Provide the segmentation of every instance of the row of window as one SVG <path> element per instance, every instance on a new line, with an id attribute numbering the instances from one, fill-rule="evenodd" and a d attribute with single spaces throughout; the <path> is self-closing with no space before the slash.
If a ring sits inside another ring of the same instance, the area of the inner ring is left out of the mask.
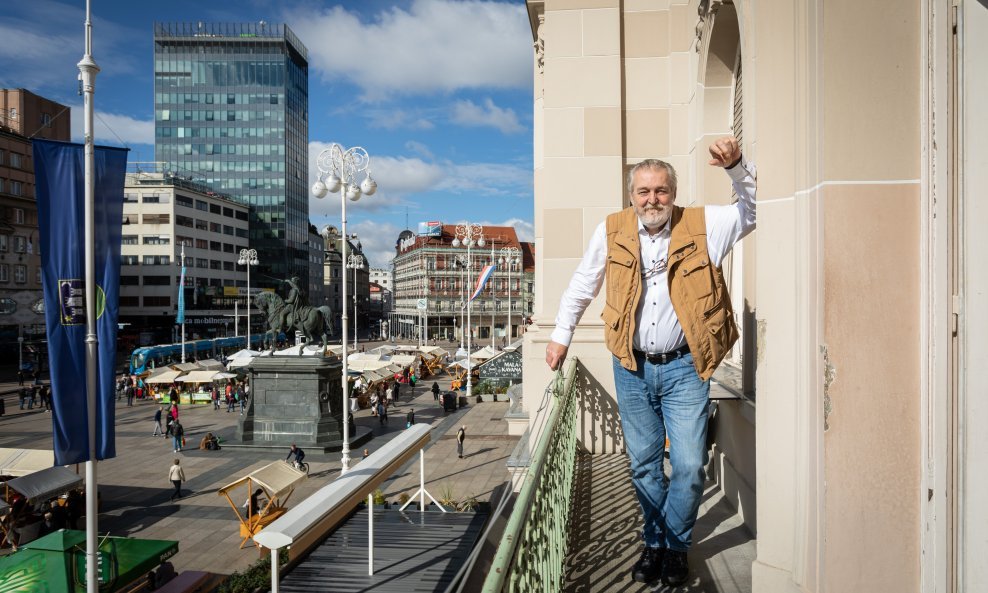
<path id="1" fill-rule="evenodd" d="M 226 138 L 233 139 L 266 139 L 270 141 L 282 141 L 286 135 L 283 127 L 240 127 L 218 126 L 199 126 L 195 127 L 183 126 L 171 126 L 157 125 L 155 133 L 157 138 L 213 138 L 222 139 Z"/>
<path id="2" fill-rule="evenodd" d="M 173 276 L 165 275 L 136 275 L 120 274 L 120 286 L 179 286 L 181 279 L 180 275 Z M 231 286 L 246 287 L 246 281 L 227 278 L 200 278 L 186 274 L 185 283 L 186 288 L 192 288 L 200 285 L 205 286 Z"/>
<path id="3" fill-rule="evenodd" d="M 11 180 L 0 178 L 0 193 L 7 193 L 14 196 L 20 196 L 24 195 L 24 185 L 22 181 Z"/>
<path id="4" fill-rule="evenodd" d="M 223 225 L 219 223 L 194 218 L 181 215 L 176 215 L 175 220 L 176 225 L 210 232 L 218 234 L 222 233 L 229 236 L 236 236 L 242 238 L 247 238 L 248 232 L 247 228 L 235 228 L 229 225 Z M 160 215 L 144 215 L 144 224 L 154 223 L 155 217 L 150 222 L 148 216 L 157 217 L 165 217 L 164 223 L 167 223 L 168 214 Z"/>
<path id="5" fill-rule="evenodd" d="M 0 149 L 0 166 L 6 165 L 11 168 L 20 169 L 26 167 L 25 156 L 19 153 Z"/>
<path id="6" fill-rule="evenodd" d="M 31 254 L 34 250 L 33 244 L 25 237 L 17 235 L 12 235 L 0 234 L 0 253 L 6 253 L 10 250 L 12 242 L 13 252 L 16 253 L 26 253 Z"/>
<path id="7" fill-rule="evenodd" d="M 284 104 L 284 94 L 280 93 L 155 93 L 155 104 L 224 104 L 229 105 L 236 104 L 247 105 L 260 104 L 273 105 Z"/>
<path id="8" fill-rule="evenodd" d="M 176 204 L 182 206 L 217 215 L 221 214 L 226 217 L 244 221 L 249 220 L 247 211 L 235 210 L 232 208 L 210 203 L 203 200 L 194 199 L 190 197 L 181 195 L 176 195 Z M 212 180 L 207 180 L 208 184 L 212 185 Z"/>
<path id="9" fill-rule="evenodd" d="M 285 172 L 285 163 L 283 159 L 275 160 L 260 160 L 252 159 L 247 161 L 242 160 L 232 161 L 197 160 L 189 162 L 182 166 L 192 171 L 213 172 Z"/>
<path id="10" fill-rule="evenodd" d="M 243 121 L 270 121 L 281 122 L 285 120 L 284 110 L 265 110 L 221 109 L 190 110 L 155 109 L 156 122 L 177 121 L 202 121 L 206 122 L 219 121 L 236 122 Z"/>
<path id="11" fill-rule="evenodd" d="M 276 144 L 208 144 L 174 143 L 176 144 L 156 144 L 156 150 L 159 157 L 168 160 L 172 160 L 171 156 L 193 155 L 220 154 L 246 156 L 285 156 L 285 145 Z M 210 147 L 211 152 L 207 152 L 207 146 Z"/>
<path id="12" fill-rule="evenodd" d="M 204 239 L 196 239 L 178 235 L 176 238 L 176 245 L 182 245 L 226 253 L 237 253 L 243 248 L 227 243 L 222 243 L 218 241 L 208 241 Z M 122 245 L 167 245 L 171 244 L 171 235 L 146 234 L 144 235 L 122 235 Z"/>
<path id="13" fill-rule="evenodd" d="M 7 283 L 11 282 L 11 269 L 13 269 L 13 282 L 17 284 L 26 284 L 28 275 L 28 265 L 16 264 L 12 265 L 0 262 L 0 283 Z M 35 282 L 40 284 L 42 280 L 42 270 L 40 266 L 35 269 Z"/>

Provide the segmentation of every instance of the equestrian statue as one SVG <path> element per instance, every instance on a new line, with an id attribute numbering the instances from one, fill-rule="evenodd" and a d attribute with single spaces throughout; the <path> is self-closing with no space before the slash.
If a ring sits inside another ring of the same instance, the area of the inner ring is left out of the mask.
<path id="1" fill-rule="evenodd" d="M 294 330 L 301 331 L 306 345 L 311 345 L 317 342 L 317 338 L 322 337 L 322 346 L 326 347 L 332 328 L 331 311 L 328 306 L 314 307 L 309 304 L 304 292 L 300 286 L 298 276 L 282 281 L 289 286 L 288 297 L 283 300 L 276 292 L 262 292 L 255 297 L 255 304 L 267 318 L 268 330 L 265 334 L 265 341 L 272 345 L 280 332 L 288 335 Z"/>

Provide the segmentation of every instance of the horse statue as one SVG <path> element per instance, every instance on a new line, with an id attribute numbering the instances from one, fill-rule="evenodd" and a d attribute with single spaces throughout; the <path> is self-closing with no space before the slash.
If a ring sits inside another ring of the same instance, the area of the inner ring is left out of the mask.
<path id="1" fill-rule="evenodd" d="M 332 329 L 331 316 L 331 309 L 327 306 L 315 307 L 308 305 L 300 307 L 294 324 L 289 313 L 290 307 L 276 292 L 262 292 L 253 298 L 256 306 L 267 318 L 268 331 L 264 335 L 266 341 L 272 345 L 280 332 L 289 335 L 290 330 L 298 330 L 302 332 L 306 346 L 316 343 L 317 338 L 322 337 L 322 347 L 326 346 Z"/>

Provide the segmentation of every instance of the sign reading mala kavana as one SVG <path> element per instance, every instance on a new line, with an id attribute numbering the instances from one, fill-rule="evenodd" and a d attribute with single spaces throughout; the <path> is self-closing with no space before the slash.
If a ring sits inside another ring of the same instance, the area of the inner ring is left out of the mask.
<path id="1" fill-rule="evenodd" d="M 86 331 L 85 201 L 84 146 L 77 144 L 40 140 L 35 140 L 33 144 L 40 237 L 44 306 L 53 402 L 52 417 L 55 466 L 89 461 L 89 443 L 86 375 Z M 96 406 L 96 458 L 100 460 L 115 457 L 114 402 L 113 386 L 119 297 L 120 254 L 124 180 L 127 156 L 126 149 L 95 147 L 94 174 L 93 218 L 96 333 L 98 342 L 98 360 Z"/>
<path id="2" fill-rule="evenodd" d="M 520 348 L 512 352 L 506 352 L 499 356 L 490 360 L 479 367 L 481 379 L 520 379 L 522 376 L 522 353 Z"/>

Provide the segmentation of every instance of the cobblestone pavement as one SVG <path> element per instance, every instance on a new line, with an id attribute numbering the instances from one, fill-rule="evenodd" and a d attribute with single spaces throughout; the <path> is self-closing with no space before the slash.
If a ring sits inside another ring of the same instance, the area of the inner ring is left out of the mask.
<path id="1" fill-rule="evenodd" d="M 169 438 L 151 437 L 156 404 L 138 400 L 131 408 L 121 399 L 117 404 L 117 457 L 97 464 L 101 498 L 99 532 L 155 539 L 178 539 L 180 552 L 172 560 L 177 570 L 202 570 L 224 574 L 246 567 L 259 557 L 252 544 L 240 551 L 238 520 L 226 499 L 216 493 L 217 489 L 272 461 L 283 459 L 288 450 L 225 448 L 219 451 L 200 451 L 195 448 L 204 432 L 230 434 L 240 414 L 213 410 L 211 405 L 182 406 L 180 414 L 189 447 L 175 455 Z M 494 490 L 509 479 L 505 463 L 518 438 L 509 436 L 503 418 L 508 402 L 470 403 L 467 407 L 445 415 L 428 390 L 435 378 L 421 381 L 413 394 L 403 385 L 400 405 L 391 411 L 389 425 L 383 426 L 366 409 L 355 413 L 355 423 L 371 428 L 375 437 L 361 447 L 372 451 L 404 428 L 407 410 L 414 408 L 417 423 L 428 422 L 434 426 L 433 441 L 425 454 L 427 489 L 438 499 L 444 488 L 459 502 L 472 497 L 487 501 Z M 52 445 L 50 414 L 40 409 L 19 411 L 16 393 L 6 393 L 6 414 L 0 418 L 0 447 L 50 449 Z M 321 454 L 307 451 L 306 461 L 310 464 L 310 479 L 302 483 L 289 502 L 289 508 L 339 476 L 340 453 Z M 418 488 L 419 467 L 416 459 L 383 487 L 388 501 L 395 500 L 403 492 L 411 494 Z M 188 481 L 183 486 L 184 497 L 174 502 L 169 501 L 172 487 L 166 473 L 175 458 L 180 459 Z M 456 458 L 454 435 L 459 425 L 468 426 L 464 458 Z M 0 393 L 16 391 L 18 383 L 0 383 Z M 444 390 L 450 386 L 448 376 L 437 379 Z M 350 452 L 359 461 L 361 449 Z"/>

